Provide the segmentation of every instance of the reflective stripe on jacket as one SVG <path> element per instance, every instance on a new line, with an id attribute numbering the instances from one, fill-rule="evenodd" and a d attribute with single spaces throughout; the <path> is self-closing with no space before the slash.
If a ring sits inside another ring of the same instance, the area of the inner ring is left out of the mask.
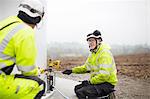
<path id="1" fill-rule="evenodd" d="M 98 51 L 96 53 L 92 52 L 87 59 L 84 65 L 80 66 L 79 66 L 72 68 L 73 73 L 85 73 L 85 72 L 90 70 L 92 73 L 91 72 L 90 83 L 93 84 L 98 84 L 102 83 L 107 82 L 111 83 L 112 85 L 116 85 L 117 81 L 118 81 L 117 78 L 117 74 L 116 74 L 117 72 L 115 64 L 114 59 L 110 51 L 110 49 L 109 45 L 108 45 L 104 43 L 100 43 L 102 44 L 98 46 Z"/>
<path id="2" fill-rule="evenodd" d="M 38 71 L 35 65 L 36 56 L 36 52 L 35 39 L 34 30 L 17 17 L 16 16 L 12 16 L 0 22 L 0 29 L 3 27 L 5 27 L 4 29 L 0 30 L 0 69 L 11 65 L 15 63 L 17 66 L 18 70 L 22 72 L 24 75 L 28 76 L 33 75 L 37 75 Z M 6 27 L 5 28 L 6 25 L 12 23 L 13 21 L 14 23 Z"/>

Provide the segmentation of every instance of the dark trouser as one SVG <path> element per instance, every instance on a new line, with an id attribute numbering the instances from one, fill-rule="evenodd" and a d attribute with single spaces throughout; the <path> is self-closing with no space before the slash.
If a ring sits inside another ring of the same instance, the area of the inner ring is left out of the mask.
<path id="1" fill-rule="evenodd" d="M 114 91 L 114 85 L 113 85 L 109 83 L 105 82 L 105 83 L 94 85 L 90 84 L 85 86 L 81 84 L 75 86 L 74 90 L 76 94 L 79 99 L 91 99 L 89 98 L 94 99 L 94 97 L 98 97 L 107 95 L 112 92 Z"/>
<path id="2" fill-rule="evenodd" d="M 20 74 L 16 74 L 15 77 L 15 78 L 19 78 L 30 79 L 35 81 L 38 82 L 39 85 L 42 85 L 43 83 L 44 89 L 37 94 L 34 99 L 41 99 L 41 98 L 45 92 L 45 82 L 39 78 L 35 76 L 25 76 Z"/>

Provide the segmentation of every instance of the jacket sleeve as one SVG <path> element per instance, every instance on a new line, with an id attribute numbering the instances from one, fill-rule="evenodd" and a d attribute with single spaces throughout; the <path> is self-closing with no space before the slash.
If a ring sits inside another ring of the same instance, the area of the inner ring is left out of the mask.
<path id="1" fill-rule="evenodd" d="M 86 73 L 88 69 L 87 68 L 89 61 L 89 57 L 88 57 L 85 63 L 83 64 L 85 65 L 79 66 L 72 68 L 72 72 L 75 73 Z"/>
<path id="2" fill-rule="evenodd" d="M 75 73 L 85 73 L 87 70 L 85 65 L 81 65 L 83 66 L 79 66 L 72 68 L 72 72 Z"/>
<path id="3" fill-rule="evenodd" d="M 38 69 L 35 65 L 36 57 L 36 52 L 35 39 L 33 31 L 21 31 L 23 32 L 17 35 L 19 36 L 16 36 L 17 43 L 15 49 L 16 47 L 15 51 L 16 55 L 16 63 L 18 70 L 22 72 L 23 75 L 28 76 L 37 76 L 38 74 Z"/>
<path id="4" fill-rule="evenodd" d="M 106 51 L 104 51 L 100 56 L 99 58 L 98 56 L 98 71 L 93 73 L 91 76 L 90 81 L 91 84 L 99 84 L 105 82 L 109 79 L 111 71 L 112 71 L 113 67 L 112 64 L 113 66 L 112 60 L 113 62 L 113 59 L 111 55 L 111 54 Z"/>

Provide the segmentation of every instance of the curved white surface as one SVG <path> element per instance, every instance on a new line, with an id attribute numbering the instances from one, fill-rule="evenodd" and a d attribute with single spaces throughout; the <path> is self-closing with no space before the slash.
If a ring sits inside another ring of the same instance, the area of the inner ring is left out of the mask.
<path id="1" fill-rule="evenodd" d="M 79 84 L 79 82 L 75 81 L 62 78 L 56 77 L 56 82 L 55 87 L 56 87 L 53 93 L 46 94 L 46 96 L 43 96 L 42 99 L 77 99 L 76 94 L 75 96 L 74 89 L 75 85 Z"/>

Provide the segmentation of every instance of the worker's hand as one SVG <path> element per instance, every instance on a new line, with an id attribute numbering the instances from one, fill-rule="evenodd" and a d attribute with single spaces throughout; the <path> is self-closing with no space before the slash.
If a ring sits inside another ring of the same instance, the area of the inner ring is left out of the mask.
<path id="1" fill-rule="evenodd" d="M 85 81 L 82 81 L 82 85 L 85 86 L 90 85 L 90 81 L 86 80 L 83 80 Z"/>
<path id="2" fill-rule="evenodd" d="M 70 75 L 72 72 L 72 70 L 68 70 L 68 69 L 62 72 L 64 74 Z"/>

